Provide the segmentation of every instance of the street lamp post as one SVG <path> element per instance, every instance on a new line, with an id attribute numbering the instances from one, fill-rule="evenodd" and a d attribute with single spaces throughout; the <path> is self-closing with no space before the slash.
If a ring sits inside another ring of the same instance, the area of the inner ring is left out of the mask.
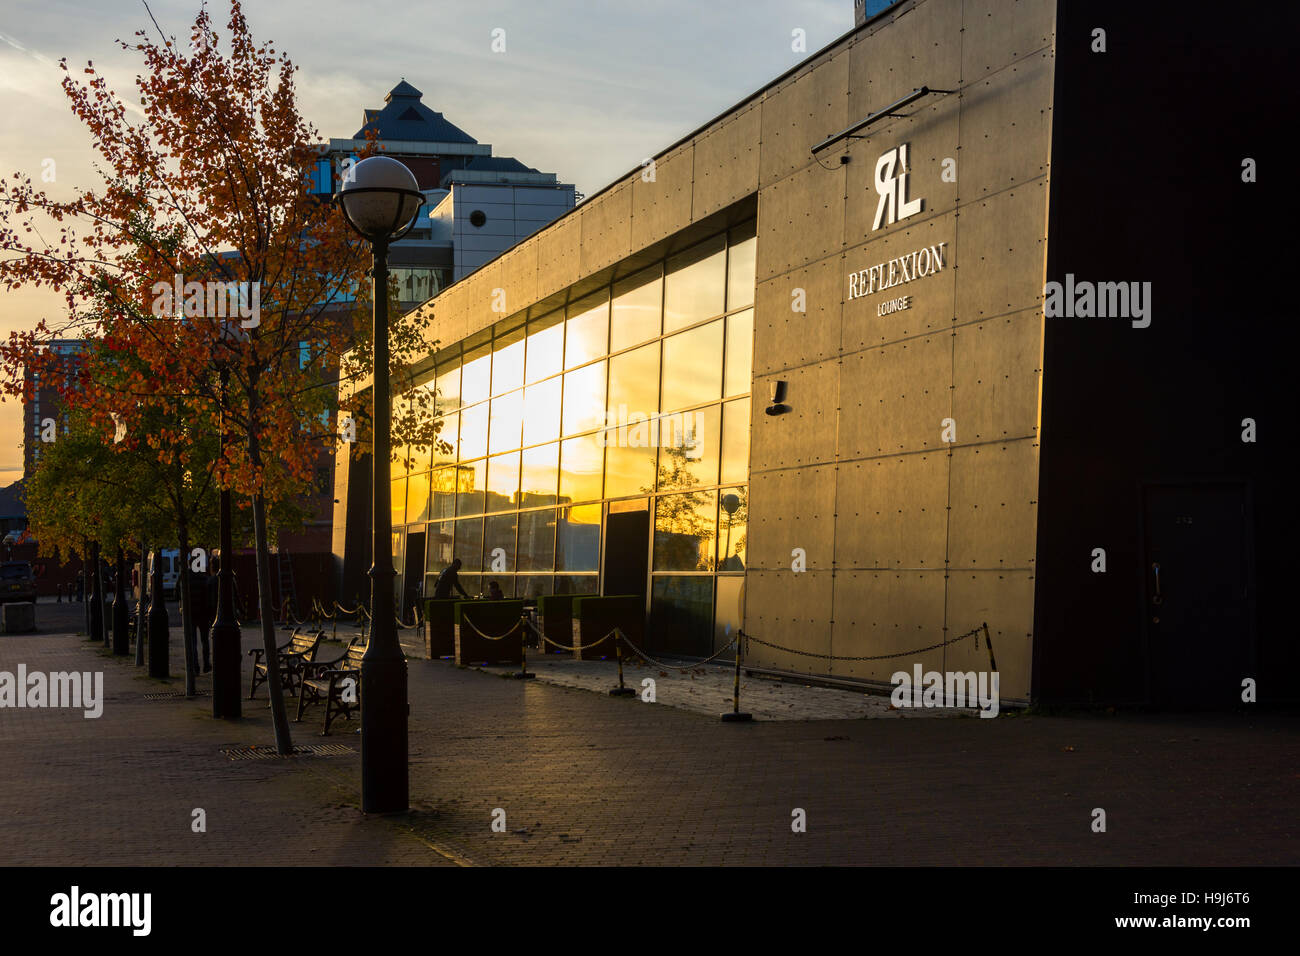
<path id="1" fill-rule="evenodd" d="M 240 688 L 241 634 L 234 612 L 233 560 L 231 492 L 227 486 L 220 490 L 219 531 L 220 562 L 218 574 L 218 606 L 211 630 L 213 717 L 220 719 L 239 719 L 242 715 Z M 227 439 L 225 421 L 230 379 L 229 354 L 220 362 L 220 389 L 222 416 L 221 444 L 224 455 Z M 230 339 L 237 338 L 240 330 L 235 323 L 226 323 L 222 333 L 223 345 Z"/>
<path id="2" fill-rule="evenodd" d="M 387 300 L 387 247 L 411 229 L 424 198 L 410 169 L 390 157 L 372 156 L 351 167 L 337 196 L 347 223 L 372 245 L 373 260 L 372 501 L 373 555 L 371 605 L 371 637 L 361 665 L 362 812 L 399 812 L 409 809 L 407 663 L 397 636 L 393 591 L 395 572 L 392 556 L 391 497 L 389 462 L 391 451 L 391 410 Z"/>

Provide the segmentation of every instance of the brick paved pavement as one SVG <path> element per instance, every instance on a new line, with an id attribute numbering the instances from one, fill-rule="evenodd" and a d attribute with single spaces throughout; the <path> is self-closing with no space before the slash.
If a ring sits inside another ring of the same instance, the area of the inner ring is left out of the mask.
<path id="1" fill-rule="evenodd" d="M 301 861 L 304 845 L 320 847 L 311 862 L 542 864 L 1063 864 L 1234 865 L 1300 863 L 1300 838 L 1294 812 L 1300 792 L 1300 723 L 1291 715 L 1124 716 L 927 720 L 840 720 L 723 724 L 708 715 L 542 683 L 512 681 L 417 658 L 411 661 L 411 815 L 366 820 L 356 811 L 359 756 L 232 763 L 216 752 L 220 746 L 272 742 L 266 703 L 246 704 L 247 719 L 238 726 L 211 721 L 207 701 L 142 701 L 153 684 L 72 636 L 0 637 L 0 669 L 104 666 L 110 701 L 98 722 L 68 712 L 0 711 L 0 760 L 7 773 L 0 797 L 0 863 L 287 863 Z M 208 834 L 189 833 L 192 806 L 208 808 Z M 1108 833 L 1095 835 L 1088 826 L 1095 806 L 1108 811 Z M 315 722 L 294 726 L 296 743 L 319 742 Z M 790 832 L 792 809 L 807 811 L 807 833 Z M 507 833 L 490 831 L 493 809 L 506 810 Z M 345 722 L 329 740 L 357 745 Z"/>

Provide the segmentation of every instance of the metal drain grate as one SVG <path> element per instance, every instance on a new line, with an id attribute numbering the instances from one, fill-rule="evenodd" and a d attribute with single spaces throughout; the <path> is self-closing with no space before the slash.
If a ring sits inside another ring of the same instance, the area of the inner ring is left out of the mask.
<path id="1" fill-rule="evenodd" d="M 236 748 L 223 748 L 221 752 L 232 760 L 284 759 L 274 746 L 261 747 L 251 746 Z M 293 754 L 286 756 L 331 756 L 351 754 L 358 752 L 353 747 L 342 744 L 295 745 Z"/>
<path id="2" fill-rule="evenodd" d="M 180 699 L 186 699 L 185 693 L 167 692 L 160 692 L 158 693 L 151 693 L 143 695 L 144 699 L 149 700 Z M 194 697 L 204 697 L 209 696 L 207 692 L 200 691 L 195 693 Z"/>

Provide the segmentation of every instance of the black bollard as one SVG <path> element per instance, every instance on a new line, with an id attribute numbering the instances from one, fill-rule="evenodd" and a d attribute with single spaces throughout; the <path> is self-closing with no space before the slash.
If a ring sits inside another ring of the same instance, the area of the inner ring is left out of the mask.
<path id="1" fill-rule="evenodd" d="M 149 654 L 149 677 L 154 678 L 169 679 L 169 628 L 167 611 L 163 591 L 163 579 L 161 554 L 155 550 L 153 554 L 153 565 L 151 577 L 149 610 L 148 614 Z"/>
<path id="2" fill-rule="evenodd" d="M 87 595 L 89 618 L 89 640 L 102 642 L 104 638 L 104 609 L 102 592 L 100 588 L 101 582 L 99 545 L 96 543 L 91 546 L 91 558 L 87 584 Z"/>
<path id="3" fill-rule="evenodd" d="M 116 579 L 112 618 L 112 651 L 115 656 L 124 656 L 130 653 L 129 615 L 125 588 L 126 558 L 120 546 L 117 550 Z"/>

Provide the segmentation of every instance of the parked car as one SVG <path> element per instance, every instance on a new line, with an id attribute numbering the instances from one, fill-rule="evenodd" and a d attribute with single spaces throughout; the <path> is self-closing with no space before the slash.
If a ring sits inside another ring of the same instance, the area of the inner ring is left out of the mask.
<path id="1" fill-rule="evenodd" d="M 0 604 L 8 602 L 36 602 L 36 579 L 31 563 L 27 561 L 7 561 L 0 564 Z"/>

